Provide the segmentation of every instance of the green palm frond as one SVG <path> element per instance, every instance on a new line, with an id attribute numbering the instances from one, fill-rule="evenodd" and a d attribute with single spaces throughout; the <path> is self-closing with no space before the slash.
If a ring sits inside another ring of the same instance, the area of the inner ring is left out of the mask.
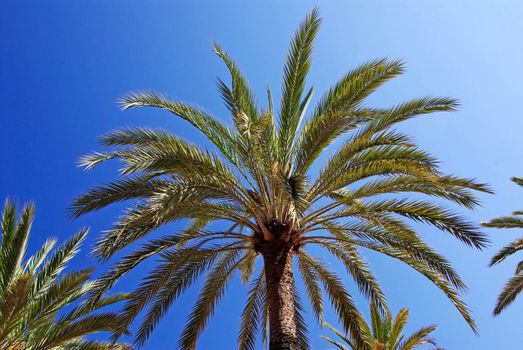
<path id="1" fill-rule="evenodd" d="M 262 316 L 265 305 L 263 297 L 266 291 L 264 271 L 261 271 L 257 278 L 252 281 L 250 289 L 248 293 L 248 298 L 242 313 L 240 330 L 237 341 L 239 350 L 254 350 L 256 343 L 256 334 L 265 326 Z"/>
<path id="2" fill-rule="evenodd" d="M 320 22 L 318 11 L 314 9 L 301 25 L 293 38 L 284 69 L 281 108 L 279 123 L 279 139 L 281 156 L 281 160 L 284 164 L 288 161 L 298 127 L 303 117 L 307 102 L 313 90 L 308 91 L 306 98 L 302 99 L 303 94 L 305 90 L 305 80 L 311 65 L 311 58 L 314 40 L 319 28 Z"/>
<path id="3" fill-rule="evenodd" d="M 16 217 L 16 208 L 9 200 L 5 200 L 2 218 L 2 244 L 0 247 L 0 258 L 2 263 L 2 267 L 0 271 L 0 290 L 5 291 L 8 287 L 10 282 L 19 270 L 23 258 L 25 253 L 29 236 L 29 231 L 33 220 L 34 212 L 34 205 L 31 203 L 24 206 L 23 211 L 17 223 Z"/>
<path id="4" fill-rule="evenodd" d="M 523 260 L 517 264 L 515 274 L 505 285 L 497 300 L 496 305 L 493 311 L 494 315 L 498 315 L 508 306 L 512 303 L 523 288 Z M 481 224 L 485 227 L 500 228 L 523 228 L 523 211 L 515 211 L 512 216 L 500 217 Z M 523 249 L 523 238 L 519 238 L 511 242 L 496 253 L 492 258 L 490 262 L 490 266 L 496 265 L 511 256 Z M 514 177 L 511 180 L 518 185 L 523 186 L 523 179 Z"/>
<path id="5" fill-rule="evenodd" d="M 304 263 L 305 262 L 301 259 L 298 260 L 298 265 L 308 296 L 310 302 L 315 316 L 319 322 L 323 322 L 323 314 L 324 306 L 322 288 L 320 284 L 320 279 L 315 269 L 308 264 Z"/>
<path id="6" fill-rule="evenodd" d="M 392 326 L 390 330 L 389 342 L 393 344 L 398 344 L 404 337 L 402 333 L 408 321 L 409 313 L 408 309 L 405 308 L 400 310 L 392 322 Z"/>
<path id="7" fill-rule="evenodd" d="M 396 259 L 403 262 L 424 276 L 440 289 L 460 313 L 473 331 L 477 334 L 478 332 L 477 326 L 466 304 L 462 301 L 458 292 L 449 282 L 444 275 L 439 272 L 434 270 L 423 263 L 412 257 L 406 255 L 399 250 L 391 248 L 386 245 L 376 244 L 368 242 L 359 242 L 359 245 Z"/>
<path id="8" fill-rule="evenodd" d="M 328 323 L 326 322 L 322 322 L 322 326 L 326 327 L 334 333 L 347 345 L 352 348 L 353 346 L 352 341 L 344 334 Z M 346 350 L 347 348 L 343 345 L 337 342 L 336 342 L 329 338 L 325 337 L 321 336 L 331 343 L 337 346 L 341 349 Z"/>
<path id="9" fill-rule="evenodd" d="M 299 260 L 304 264 L 309 266 L 313 269 L 324 286 L 325 290 L 331 301 L 346 332 L 350 333 L 355 344 L 364 344 L 363 333 L 361 329 L 363 319 L 356 307 L 351 297 L 345 288 L 342 282 L 335 274 L 330 271 L 322 264 L 304 252 L 301 252 L 298 256 Z"/>
<path id="10" fill-rule="evenodd" d="M 195 279 L 217 260 L 224 251 L 223 247 L 219 247 L 200 249 L 196 247 L 190 247 L 176 250 L 172 249 L 162 254 L 162 260 L 156 269 L 144 279 L 142 283 L 131 295 L 123 310 L 126 321 L 120 329 L 122 334 L 126 331 L 128 327 L 138 314 L 150 304 L 146 317 L 142 322 L 138 333 L 136 337 L 137 342 L 145 342 L 148 337 L 168 308 L 176 299 L 182 293 L 195 281 Z"/>
<path id="11" fill-rule="evenodd" d="M 501 249 L 491 260 L 490 265 L 492 266 L 501 262 L 507 258 L 508 257 L 523 249 L 523 238 L 520 238 L 515 240 L 506 246 Z"/>
<path id="12" fill-rule="evenodd" d="M 295 305 L 294 311 L 296 320 L 296 328 L 298 343 L 298 350 L 310 350 L 311 346 L 309 342 L 307 325 L 306 325 L 303 313 L 304 313 L 304 308 L 298 291 L 295 287 L 294 293 L 295 297 L 294 301 Z"/>
<path id="13" fill-rule="evenodd" d="M 248 86 L 247 80 L 242 74 L 236 64 L 232 59 L 219 44 L 215 42 L 213 45 L 215 52 L 224 62 L 230 72 L 232 84 L 232 90 L 226 89 L 227 93 L 224 97 L 224 99 L 230 110 L 231 114 L 235 119 L 234 120 L 238 131 L 242 134 L 248 130 L 249 123 L 257 120 L 259 116 L 257 104 L 255 96 Z M 226 85 L 220 83 L 220 85 L 226 88 Z M 245 121 L 243 115 L 248 118 Z"/>
<path id="14" fill-rule="evenodd" d="M 0 248 L 0 274 L 2 278 L 2 285 L 0 289 L 0 347 L 7 349 L 34 350 L 79 349 L 131 349 L 129 345 L 86 340 L 85 335 L 106 331 L 113 332 L 122 321 L 121 315 L 114 313 L 98 313 L 101 308 L 124 300 L 127 296 L 123 294 L 108 296 L 101 295 L 98 303 L 88 303 L 85 297 L 92 291 L 95 283 L 90 280 L 92 269 L 62 274 L 69 262 L 79 251 L 79 247 L 88 232 L 85 228 L 60 247 L 54 248 L 56 240 L 48 239 L 34 255 L 25 258 L 26 250 L 34 215 L 34 204 L 26 204 L 17 218 L 15 206 L 6 200 L 2 220 L 2 238 Z"/>
<path id="15" fill-rule="evenodd" d="M 502 217 L 494 219 L 489 222 L 483 223 L 483 226 L 487 227 L 502 228 L 523 228 L 523 217 L 512 216 L 508 216 L 506 217 Z"/>
<path id="16" fill-rule="evenodd" d="M 271 91 L 267 88 L 267 106 L 260 106 L 240 67 L 219 44 L 214 43 L 214 51 L 227 67 L 231 79 L 218 80 L 218 90 L 230 116 L 230 125 L 201 108 L 152 92 L 131 93 L 120 101 L 122 108 L 151 107 L 163 109 L 190 123 L 210 141 L 211 147 L 204 148 L 165 130 L 129 128 L 112 131 L 99 139 L 102 149 L 86 156 L 79 161 L 87 170 L 112 159 L 122 163 L 120 178 L 79 195 L 69 210 L 76 217 L 122 201 L 128 204 L 114 225 L 99 237 L 93 252 L 105 261 L 132 245 L 136 248 L 122 256 L 92 287 L 90 303 L 95 304 L 123 277 L 145 261 L 150 261 L 150 269 L 124 306 L 125 319 L 119 326 L 115 338 L 123 334 L 140 318 L 135 344 L 143 345 L 167 311 L 193 285 L 203 279 L 203 287 L 179 341 L 180 349 L 193 349 L 236 272 L 248 289 L 247 304 L 240 319 L 239 349 L 253 349 L 260 334 L 265 344 L 307 348 L 303 308 L 296 298 L 293 265 L 294 259 L 315 317 L 321 323 L 325 307 L 331 305 L 356 346 L 363 346 L 369 332 L 340 276 L 327 268 L 319 259 L 308 254 L 309 245 L 317 245 L 340 261 L 360 292 L 374 303 L 381 314 L 388 312 L 384 294 L 370 266 L 363 260 L 360 248 L 369 249 L 394 258 L 414 268 L 442 290 L 475 331 L 475 324 L 460 294 L 467 287 L 449 261 L 429 246 L 410 224 L 418 222 L 448 233 L 473 248 L 486 247 L 487 239 L 476 227 L 446 203 L 472 209 L 480 205 L 477 192 L 492 193 L 491 188 L 475 180 L 442 173 L 436 158 L 417 145 L 413 138 L 392 129 L 399 123 L 425 114 L 456 110 L 459 103 L 452 98 L 421 97 L 390 107 L 367 106 L 368 97 L 388 81 L 404 72 L 404 64 L 398 60 L 381 59 L 370 61 L 348 72 L 309 109 L 314 89 L 306 86 L 314 42 L 320 23 L 318 11 L 314 9 L 304 20 L 292 39 L 284 68 L 280 104 L 275 108 Z M 285 308 L 289 334 L 268 331 L 270 316 L 279 314 L 269 308 Z M 182 229 L 159 238 L 152 233 L 172 223 L 186 225 Z M 270 280 L 285 281 L 286 285 L 265 282 L 262 272 L 273 274 Z M 326 157 L 328 146 L 339 141 L 339 148 Z M 263 271 L 257 273 L 259 256 L 263 257 Z M 12 225 L 7 215 L 5 227 Z"/>
<path id="17" fill-rule="evenodd" d="M 332 331 L 341 341 L 334 340 L 328 337 L 322 336 L 322 338 L 334 345 L 339 349 L 346 350 L 411 350 L 427 344 L 437 345 L 429 336 L 437 328 L 433 326 L 424 327 L 408 336 L 402 334 L 404 328 L 408 320 L 408 309 L 401 309 L 394 318 L 388 311 L 383 316 L 379 311 L 375 304 L 371 304 L 370 309 L 370 325 L 364 324 L 363 331 L 365 335 L 365 343 L 359 346 L 355 345 L 354 338 L 349 334 L 344 333 L 338 330 L 329 324 L 324 322 L 323 325 Z"/>
<path id="18" fill-rule="evenodd" d="M 504 287 L 502 291 L 498 297 L 494 311 L 494 315 L 498 315 L 510 304 L 514 301 L 517 296 L 523 289 L 523 274 L 519 273 L 509 279 L 509 280 Z"/>
<path id="19" fill-rule="evenodd" d="M 183 332 L 180 341 L 182 348 L 187 349 L 195 348 L 199 336 L 203 330 L 209 318 L 213 315 L 216 305 L 223 294 L 227 285 L 231 278 L 233 273 L 239 262 L 238 251 L 225 252 L 212 271 L 208 275 L 191 314 Z"/>
<path id="20" fill-rule="evenodd" d="M 364 64 L 350 72 L 330 90 L 317 105 L 310 120 L 305 124 L 298 143 L 296 159 L 296 173 L 305 173 L 325 148 L 331 144 L 334 140 L 372 117 L 372 111 L 364 108 L 358 108 L 359 104 L 382 84 L 403 72 L 403 64 L 398 61 L 388 61 L 381 59 Z"/>
<path id="21" fill-rule="evenodd" d="M 34 290 L 37 293 L 47 288 L 58 276 L 66 267 L 69 262 L 78 254 L 80 247 L 88 232 L 88 228 L 84 228 L 69 240 L 56 249 L 46 262 L 42 266 L 38 271 L 35 277 Z"/>
<path id="22" fill-rule="evenodd" d="M 401 343 L 398 348 L 400 350 L 410 350 L 423 345 L 429 344 L 436 345 L 435 341 L 427 337 L 437 328 L 434 326 L 428 326 L 421 329 L 415 332 Z"/>

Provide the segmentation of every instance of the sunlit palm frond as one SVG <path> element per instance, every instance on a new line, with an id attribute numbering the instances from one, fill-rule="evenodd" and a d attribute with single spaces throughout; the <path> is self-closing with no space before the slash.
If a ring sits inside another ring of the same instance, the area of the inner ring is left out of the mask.
<path id="1" fill-rule="evenodd" d="M 233 273 L 239 262 L 239 255 L 237 251 L 231 251 L 223 254 L 212 271 L 208 275 L 184 329 L 180 342 L 182 348 L 187 349 L 195 348 L 198 339 L 210 317 L 214 314 L 214 309 L 224 293 L 225 289 L 231 278 Z"/>
<path id="2" fill-rule="evenodd" d="M 408 309 L 401 309 L 394 319 L 388 311 L 383 316 L 375 305 L 371 304 L 370 311 L 370 324 L 364 324 L 365 343 L 361 346 L 354 345 L 354 341 L 351 335 L 341 332 L 326 322 L 322 324 L 331 330 L 341 341 L 337 341 L 327 337 L 321 337 L 341 350 L 360 350 L 364 349 L 369 350 L 411 350 L 427 344 L 437 345 L 434 341 L 427 337 L 436 329 L 435 325 L 422 328 L 408 336 L 402 334 L 404 328 L 408 320 Z"/>
<path id="3" fill-rule="evenodd" d="M 319 28 L 320 22 L 318 11 L 314 9 L 303 22 L 293 38 L 284 69 L 284 73 L 282 93 L 281 110 L 279 118 L 279 137 L 281 162 L 285 164 L 288 162 L 293 144 L 295 140 L 297 130 L 303 117 L 304 111 L 312 90 L 303 98 L 305 90 L 305 80 L 311 65 L 311 56 L 315 37 Z"/>
<path id="4" fill-rule="evenodd" d="M 358 107 L 363 100 L 384 83 L 403 72 L 403 64 L 398 61 L 389 61 L 382 59 L 366 63 L 348 73 L 332 88 L 327 93 L 316 106 L 311 119 L 305 124 L 297 146 L 296 173 L 305 173 L 325 148 L 331 144 L 335 139 L 373 117 L 373 110 Z"/>
<path id="5" fill-rule="evenodd" d="M 294 292 L 295 298 L 294 302 L 295 306 L 294 310 L 296 321 L 296 325 L 297 339 L 298 341 L 297 346 L 299 350 L 310 350 L 311 348 L 308 335 L 308 330 L 303 313 L 304 313 L 304 308 L 302 304 L 301 298 L 297 289 L 295 288 Z"/>
<path id="6" fill-rule="evenodd" d="M 255 349 L 257 333 L 265 326 L 262 316 L 264 308 L 266 307 L 264 301 L 264 295 L 266 290 L 264 273 L 262 270 L 260 273 L 251 283 L 246 304 L 242 312 L 241 319 L 241 326 L 237 341 L 238 347 L 239 350 L 253 350 Z"/>
<path id="7" fill-rule="evenodd" d="M 429 344 L 436 345 L 435 341 L 427 337 L 437 328 L 434 326 L 428 326 L 421 329 L 415 332 L 401 343 L 398 348 L 400 350 L 410 350 L 423 345 Z"/>
<path id="8" fill-rule="evenodd" d="M 224 87 L 227 93 L 222 95 L 230 110 L 231 114 L 234 118 L 235 124 L 239 133 L 242 134 L 248 131 L 250 122 L 258 120 L 259 114 L 256 99 L 254 93 L 249 87 L 246 79 L 242 74 L 236 64 L 232 59 L 219 44 L 215 42 L 213 45 L 215 53 L 222 59 L 230 72 L 232 85 L 232 90 L 229 90 L 224 84 L 220 83 L 219 85 Z"/>
<path id="9" fill-rule="evenodd" d="M 493 313 L 494 315 L 498 315 L 508 306 L 514 301 L 517 296 L 523 289 L 523 260 L 517 264 L 514 276 L 506 283 L 502 291 L 498 297 Z M 512 216 L 507 216 L 494 219 L 488 222 L 481 223 L 483 226 L 497 228 L 523 228 L 523 211 L 515 211 Z M 514 240 L 510 243 L 498 251 L 492 258 L 490 262 L 491 266 L 498 264 L 507 258 L 522 250 L 523 250 L 523 238 L 519 238 Z M 511 180 L 518 185 L 523 186 L 523 179 L 514 177 Z"/>
<path id="10" fill-rule="evenodd" d="M 363 333 L 361 329 L 362 318 L 353 301 L 340 279 L 335 274 L 330 271 L 322 264 L 315 259 L 304 252 L 302 252 L 298 255 L 298 259 L 304 264 L 309 266 L 313 269 L 324 286 L 326 292 L 329 297 L 346 332 L 350 333 L 354 343 L 357 344 L 364 344 Z"/>
<path id="11" fill-rule="evenodd" d="M 129 345 L 86 340 L 85 336 L 105 331 L 116 331 L 116 325 L 122 322 L 120 314 L 108 312 L 98 313 L 101 308 L 124 300 L 127 296 L 123 294 L 108 296 L 101 295 L 98 303 L 88 303 L 85 298 L 92 290 L 95 284 L 90 280 L 92 269 L 63 273 L 69 262 L 79 251 L 79 247 L 88 232 L 84 229 L 58 248 L 54 248 L 55 240 L 50 239 L 32 256 L 25 258 L 27 245 L 34 214 L 34 204 L 25 205 L 19 216 L 16 215 L 16 206 L 6 200 L 2 220 L 2 234 L 0 264 L 0 270 L 3 284 L 0 289 L 0 347 L 7 349 L 31 350 L 82 349 L 102 350 L 107 349 L 131 349 Z"/>
<path id="12" fill-rule="evenodd" d="M 509 305 L 513 302 L 518 295 L 523 289 L 523 274 L 519 273 L 509 279 L 509 280 L 504 287 L 502 291 L 498 297 L 494 311 L 494 315 L 498 315 Z"/>
<path id="13" fill-rule="evenodd" d="M 315 269 L 301 259 L 298 260 L 298 265 L 307 293 L 310 302 L 315 316 L 319 322 L 323 322 L 323 314 L 324 306 L 322 288 L 320 284 L 320 280 Z"/>
<path id="14" fill-rule="evenodd" d="M 192 124 L 214 144 L 226 158 L 234 164 L 239 164 L 239 158 L 237 154 L 235 139 L 234 134 L 229 128 L 207 112 L 201 109 L 178 101 L 174 101 L 160 94 L 152 92 L 136 92 L 128 94 L 119 101 L 122 109 L 126 109 L 140 107 L 154 107 L 164 109 Z"/>

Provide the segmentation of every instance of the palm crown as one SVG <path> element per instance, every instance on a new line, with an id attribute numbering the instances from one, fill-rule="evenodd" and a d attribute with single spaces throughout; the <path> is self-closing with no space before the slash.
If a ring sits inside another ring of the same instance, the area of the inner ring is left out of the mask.
<path id="1" fill-rule="evenodd" d="M 102 296 L 95 304 L 82 299 L 94 288 L 94 282 L 89 280 L 92 269 L 62 274 L 68 263 L 78 252 L 79 247 L 88 230 L 82 230 L 67 242 L 53 251 L 56 241 L 52 239 L 47 240 L 37 253 L 27 259 L 24 259 L 34 214 L 34 206 L 30 204 L 24 206 L 18 221 L 16 217 L 16 207 L 7 200 L 2 214 L 0 256 L 0 332 L 0 348 L 10 350 L 67 350 L 80 349 L 91 350 L 130 349 L 127 345 L 86 339 L 84 336 L 103 331 L 115 331 L 117 324 L 121 323 L 121 316 L 112 312 L 95 312 L 103 307 L 120 301 L 126 298 L 126 294 L 116 294 L 108 297 Z"/>
<path id="2" fill-rule="evenodd" d="M 499 296 L 494 310 L 494 314 L 497 315 L 503 311 L 506 307 L 512 303 L 523 288 L 523 261 L 520 261 L 517 265 L 514 275 L 506 284 Z M 483 226 L 487 227 L 506 228 L 523 228 L 523 211 L 515 211 L 512 216 L 501 217 L 494 219 L 487 223 L 483 223 Z M 491 260 L 490 265 L 492 266 L 501 262 L 507 258 L 523 249 L 523 238 L 519 238 L 502 248 Z M 519 178 L 513 177 L 512 181 L 521 186 L 523 186 L 523 178 Z"/>
<path id="3" fill-rule="evenodd" d="M 428 336 L 436 330 L 436 326 L 432 325 L 421 328 L 408 336 L 402 334 L 408 321 L 409 314 L 409 310 L 405 308 L 400 310 L 394 319 L 388 311 L 383 317 L 375 305 L 371 305 L 370 311 L 371 319 L 370 325 L 364 323 L 362 328 L 364 333 L 362 335 L 365 339 L 365 347 L 358 347 L 354 345 L 355 342 L 350 335 L 346 335 L 327 323 L 323 324 L 338 336 L 339 340 L 335 340 L 326 336 L 321 337 L 340 350 L 412 350 L 428 344 L 436 345 L 435 341 Z M 436 350 L 443 350 L 439 348 Z"/>
<path id="4" fill-rule="evenodd" d="M 449 210 L 428 200 L 409 199 L 409 195 L 415 193 L 443 199 L 471 208 L 478 204 L 473 191 L 489 191 L 487 187 L 472 180 L 441 174 L 434 158 L 418 148 L 409 137 L 391 128 L 398 123 L 419 115 L 456 109 L 457 102 L 449 98 L 422 97 L 390 108 L 372 108 L 364 105 L 365 99 L 383 84 L 403 72 L 403 63 L 393 60 L 379 59 L 364 64 L 349 72 L 323 96 L 312 110 L 308 109 L 314 90 L 306 88 L 305 80 L 311 64 L 311 52 L 320 21 L 315 9 L 302 23 L 292 40 L 283 74 L 282 95 L 279 110 L 273 105 L 271 91 L 267 90 L 268 106 L 261 109 L 236 64 L 217 43 L 213 48 L 231 73 L 231 87 L 219 79 L 218 88 L 235 124 L 232 128 L 204 110 L 153 92 L 132 93 L 121 100 L 121 108 L 154 107 L 164 109 L 187 121 L 209 139 L 216 150 L 205 149 L 167 131 L 138 128 L 117 130 L 101 137 L 101 144 L 109 150 L 86 155 L 80 161 L 87 170 L 110 159 L 122 160 L 121 179 L 90 190 L 76 199 L 71 207 L 73 215 L 78 216 L 124 200 L 133 200 L 133 206 L 124 212 L 123 217 L 96 243 L 95 252 L 104 260 L 163 225 L 185 219 L 191 222 L 182 231 L 143 243 L 113 266 L 100 281 L 94 299 L 113 286 L 121 277 L 147 258 L 159 255 L 160 261 L 134 292 L 124 309 L 129 321 L 121 326 L 123 330 L 146 308 L 145 314 L 136 336 L 136 343 L 142 344 L 174 301 L 207 270 L 207 276 L 180 340 L 180 348 L 192 350 L 235 272 L 240 270 L 243 281 L 250 284 L 248 298 L 242 316 L 238 345 L 239 349 L 253 349 L 258 331 L 270 338 L 271 348 L 308 348 L 300 300 L 294 285 L 293 259 L 297 259 L 297 266 L 316 317 L 322 319 L 324 291 L 345 328 L 356 340 L 361 330 L 359 313 L 339 276 L 304 248 L 310 245 L 321 246 L 342 262 L 360 290 L 383 311 L 387 309 L 382 290 L 357 249 L 361 247 L 382 253 L 404 262 L 428 278 L 444 292 L 475 331 L 474 321 L 457 293 L 466 287 L 447 260 L 430 248 L 405 220 L 425 222 L 451 234 L 471 247 L 482 248 L 487 240 L 473 225 Z M 312 174 L 311 167 L 332 143 L 345 136 L 342 146 L 327 159 L 318 174 Z M 262 256 L 264 269 L 259 269 L 256 260 Z"/>

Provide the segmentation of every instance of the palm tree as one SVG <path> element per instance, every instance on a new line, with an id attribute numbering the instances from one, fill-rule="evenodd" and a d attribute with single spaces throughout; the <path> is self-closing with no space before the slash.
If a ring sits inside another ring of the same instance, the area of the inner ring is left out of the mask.
<path id="1" fill-rule="evenodd" d="M 355 342 L 350 335 L 346 335 L 327 323 L 322 323 L 332 331 L 340 338 L 342 342 L 337 341 L 325 336 L 320 336 L 340 350 L 410 350 L 418 348 L 423 345 L 431 344 L 435 346 L 436 344 L 433 340 L 427 337 L 436 330 L 436 326 L 432 325 L 421 328 L 407 337 L 402 334 L 408 320 L 409 310 L 405 308 L 400 310 L 393 320 L 391 313 L 386 313 L 383 318 L 378 309 L 375 305 L 371 305 L 371 324 L 362 323 L 363 336 L 366 343 L 364 347 L 354 346 Z"/>
<path id="2" fill-rule="evenodd" d="M 506 307 L 512 303 L 523 288 L 523 261 L 520 261 L 517 265 L 514 276 L 507 282 L 497 300 L 493 315 L 499 315 Z M 523 228 L 523 211 L 515 211 L 512 216 L 501 217 L 494 219 L 487 223 L 482 223 L 482 225 L 486 227 L 507 228 Z M 490 266 L 496 265 L 504 260 L 508 257 L 523 249 L 523 237 L 515 240 L 503 248 L 491 259 Z M 523 187 L 523 178 L 519 178 L 513 177 L 511 180 L 517 184 Z"/>
<path id="3" fill-rule="evenodd" d="M 213 45 L 215 52 L 224 62 L 231 74 L 231 87 L 218 79 L 218 88 L 233 120 L 234 127 L 230 127 L 204 110 L 153 92 L 133 92 L 121 100 L 121 108 L 152 107 L 164 109 L 188 122 L 207 137 L 215 150 L 200 147 L 168 131 L 142 128 L 128 128 L 114 131 L 100 138 L 106 151 L 85 155 L 79 163 L 88 170 L 110 159 L 122 160 L 121 179 L 92 189 L 75 199 L 70 212 L 76 217 L 124 200 L 132 200 L 133 204 L 95 246 L 95 253 L 104 261 L 163 225 L 188 219 L 184 230 L 156 239 L 149 239 L 114 265 L 102 278 L 93 299 L 108 290 L 124 275 L 150 256 L 160 257 L 159 263 L 144 279 L 123 309 L 128 318 L 123 330 L 146 309 L 134 341 L 142 345 L 172 304 L 207 270 L 205 281 L 181 336 L 180 349 L 193 349 L 236 271 L 240 271 L 243 281 L 250 284 L 238 339 L 238 349 L 253 349 L 258 332 L 270 338 L 270 349 L 306 349 L 307 341 L 300 300 L 295 287 L 295 267 L 299 271 L 316 317 L 321 321 L 323 310 L 322 290 L 326 293 L 344 327 L 356 339 L 361 330 L 358 310 L 338 275 L 306 250 L 306 246 L 319 245 L 342 262 L 360 290 L 383 310 L 387 309 L 382 290 L 357 249 L 361 247 L 382 253 L 404 262 L 428 278 L 445 293 L 474 330 L 475 324 L 458 292 L 466 286 L 448 261 L 428 246 L 405 220 L 429 223 L 475 248 L 482 248 L 488 240 L 468 221 L 444 207 L 428 200 L 408 199 L 412 193 L 448 200 L 469 208 L 478 204 L 473 191 L 490 192 L 487 187 L 472 180 L 441 174 L 434 158 L 418 148 L 408 136 L 392 129 L 399 122 L 428 113 L 454 110 L 458 103 L 450 98 L 423 97 L 389 108 L 372 108 L 364 105 L 365 98 L 387 81 L 404 71 L 402 62 L 383 59 L 368 62 L 349 72 L 321 98 L 313 110 L 308 112 L 314 89 L 306 90 L 305 81 L 311 62 L 311 52 L 320 21 L 316 9 L 304 20 L 293 38 L 284 71 L 280 107 L 277 112 L 267 89 L 268 107 L 261 108 L 236 64 L 218 44 Z M 331 143 L 347 135 L 337 151 L 325 161 L 319 173 L 314 166 Z M 264 267 L 259 270 L 258 257 Z"/>
<path id="4" fill-rule="evenodd" d="M 17 220 L 17 207 L 7 200 L 2 214 L 0 254 L 0 349 L 15 350 L 97 350 L 132 349 L 128 345 L 102 341 L 88 340 L 84 336 L 104 331 L 114 331 L 121 318 L 118 314 L 112 312 L 94 313 L 102 307 L 116 303 L 126 298 L 126 294 L 116 294 L 108 297 L 103 296 L 95 303 L 88 302 L 84 297 L 92 290 L 95 284 L 90 279 L 91 269 L 62 274 L 68 263 L 78 252 L 79 247 L 88 232 L 85 228 L 60 247 L 54 249 L 56 241 L 49 238 L 40 249 L 31 257 L 24 259 L 34 214 L 34 207 L 31 203 L 25 205 Z"/>

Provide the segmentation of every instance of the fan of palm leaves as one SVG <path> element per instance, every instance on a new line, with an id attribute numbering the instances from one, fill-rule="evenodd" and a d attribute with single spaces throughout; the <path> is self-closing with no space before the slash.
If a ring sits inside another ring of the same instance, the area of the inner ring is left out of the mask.
<path id="1" fill-rule="evenodd" d="M 34 206 L 30 204 L 25 205 L 18 219 L 16 207 L 7 200 L 2 214 L 0 256 L 0 348 L 11 350 L 95 350 L 132 349 L 128 345 L 102 341 L 88 340 L 84 336 L 103 331 L 116 331 L 116 325 L 121 324 L 121 316 L 112 312 L 95 312 L 103 307 L 125 300 L 126 294 L 117 294 L 110 296 L 103 296 L 95 303 L 87 302 L 84 297 L 94 289 L 95 281 L 90 281 L 91 269 L 62 274 L 68 263 L 78 252 L 80 245 L 88 231 L 82 230 L 61 246 L 55 249 L 56 240 L 48 239 L 41 248 L 32 256 L 24 259 L 34 214 Z"/>
<path id="2" fill-rule="evenodd" d="M 494 311 L 494 315 L 498 315 L 509 305 L 514 301 L 517 296 L 523 289 L 523 261 L 520 261 L 517 265 L 514 276 L 507 282 L 498 298 Z M 481 224 L 486 227 L 505 228 L 523 228 L 523 211 L 515 211 L 512 216 L 501 217 L 494 219 L 487 223 Z M 523 249 L 523 237 L 515 240 L 500 250 L 491 260 L 490 265 L 492 266 L 497 264 L 514 254 Z M 517 184 L 523 187 L 523 178 L 514 178 L 510 179 Z"/>
<path id="3" fill-rule="evenodd" d="M 322 320 L 325 295 L 336 311 L 344 328 L 356 338 L 360 332 L 359 315 L 353 300 L 337 274 L 305 248 L 314 245 L 322 247 L 342 262 L 360 290 L 382 310 L 387 309 L 382 289 L 359 252 L 358 247 L 373 250 L 408 264 L 440 288 L 475 331 L 476 326 L 459 294 L 466 286 L 449 262 L 424 242 L 408 221 L 427 223 L 454 236 L 471 247 L 482 248 L 487 239 L 469 221 L 429 198 L 447 200 L 472 209 L 478 204 L 474 191 L 490 192 L 488 187 L 473 180 L 442 174 L 435 158 L 417 147 L 410 137 L 394 129 L 399 122 L 430 113 L 455 110 L 458 103 L 452 98 L 421 97 L 386 109 L 365 106 L 365 99 L 386 82 L 404 72 L 403 62 L 381 59 L 368 62 L 348 72 L 309 110 L 314 90 L 306 88 L 306 77 L 310 67 L 313 42 L 321 22 L 315 9 L 303 22 L 294 36 L 284 69 L 281 99 L 278 109 L 273 103 L 271 91 L 267 90 L 267 107 L 261 107 L 237 65 L 217 43 L 213 48 L 230 71 L 231 83 L 218 80 L 218 89 L 233 119 L 231 126 L 201 108 L 152 92 L 133 92 L 121 100 L 121 108 L 152 107 L 163 109 L 186 121 L 208 138 L 213 147 L 209 150 L 168 131 L 143 128 L 119 129 L 101 137 L 100 141 L 105 150 L 84 156 L 79 163 L 88 170 L 113 158 L 122 161 L 121 179 L 89 190 L 74 201 L 70 212 L 76 217 L 122 201 L 133 201 L 117 223 L 99 239 L 94 252 L 103 260 L 133 244 L 134 250 L 117 262 L 100 280 L 93 301 L 112 287 L 120 278 L 146 259 L 156 257 L 160 260 L 133 293 L 124 310 L 128 318 L 123 330 L 144 311 L 136 337 L 136 344 L 143 344 L 173 303 L 205 273 L 205 280 L 180 340 L 180 349 L 193 349 L 237 270 L 249 288 L 238 340 L 238 349 L 254 349 L 257 333 L 269 338 L 273 349 L 288 341 L 302 349 L 308 348 L 300 298 L 294 288 L 293 261 L 297 261 L 297 267 L 316 318 Z M 160 226 L 190 220 L 183 230 L 137 244 Z M 338 139 L 341 146 L 329 156 L 326 150 Z M 261 255 L 263 259 L 264 270 L 256 262 Z M 316 164 L 323 164 L 319 172 L 313 171 Z"/>
<path id="4" fill-rule="evenodd" d="M 326 322 L 322 324 L 335 333 L 340 340 L 335 340 L 326 336 L 320 336 L 340 350 L 410 350 L 418 348 L 421 346 L 430 344 L 436 346 L 435 341 L 428 336 L 435 331 L 436 326 L 432 325 L 422 328 L 416 331 L 409 336 L 406 336 L 402 334 L 408 320 L 409 310 L 405 308 L 400 310 L 393 320 L 391 313 L 387 313 L 383 317 L 378 309 L 375 305 L 371 305 L 371 324 L 369 325 L 364 323 L 363 332 L 363 337 L 365 338 L 366 346 L 362 348 L 354 345 L 354 341 L 350 335 L 346 335 L 341 332 Z M 434 350 L 443 350 L 441 347 Z"/>

